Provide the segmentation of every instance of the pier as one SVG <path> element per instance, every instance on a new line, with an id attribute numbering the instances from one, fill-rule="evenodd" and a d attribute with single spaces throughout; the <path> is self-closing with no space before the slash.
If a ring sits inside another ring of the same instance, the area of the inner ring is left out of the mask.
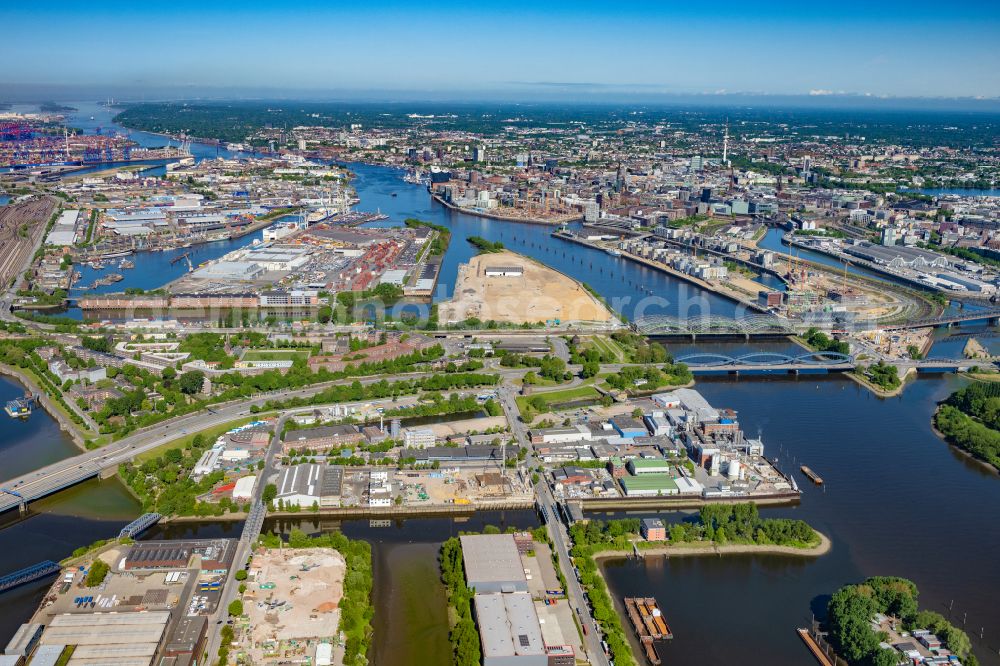
<path id="1" fill-rule="evenodd" d="M 827 657 L 813 638 L 808 629 L 802 628 L 796 630 L 802 640 L 806 645 L 817 661 L 822 666 L 834 666 L 833 662 Z"/>

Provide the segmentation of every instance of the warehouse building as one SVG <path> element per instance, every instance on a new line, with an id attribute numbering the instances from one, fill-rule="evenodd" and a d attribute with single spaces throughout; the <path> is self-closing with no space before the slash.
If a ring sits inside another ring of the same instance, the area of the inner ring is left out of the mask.
<path id="1" fill-rule="evenodd" d="M 523 266 L 493 266 L 485 268 L 485 277 L 522 277 L 524 272 Z"/>
<path id="2" fill-rule="evenodd" d="M 338 506 L 342 491 L 343 471 L 342 467 L 317 464 L 298 464 L 282 469 L 277 484 L 278 491 L 274 502 L 282 501 L 285 506 L 294 505 L 303 508 L 311 507 L 314 503 L 320 506 Z"/>
<path id="3" fill-rule="evenodd" d="M 476 594 L 474 598 L 474 610 L 480 631 L 484 666 L 547 666 L 548 660 L 537 614 L 530 595 L 526 592 L 503 594 Z"/>
<path id="4" fill-rule="evenodd" d="M 641 459 L 632 459 L 627 461 L 626 466 L 630 474 L 635 475 L 660 474 L 665 474 L 670 472 L 672 467 L 666 459 L 649 458 Z"/>
<path id="5" fill-rule="evenodd" d="M 205 539 L 184 541 L 147 541 L 137 542 L 131 546 L 125 560 L 124 570 L 160 569 L 175 569 L 186 568 L 193 555 L 200 555 L 201 571 L 216 573 L 226 573 L 231 566 L 235 553 L 236 539 Z"/>
<path id="6" fill-rule="evenodd" d="M 43 630 L 43 625 L 39 623 L 30 623 L 21 625 L 7 645 L 4 651 L 4 655 L 9 656 L 17 656 L 25 658 L 33 651 L 39 640 Z"/>
<path id="7" fill-rule="evenodd" d="M 293 449 L 299 450 L 324 451 L 358 443 L 365 439 L 364 435 L 356 428 L 350 425 L 331 425 L 290 431 L 286 433 L 282 445 L 282 451 L 287 454 Z"/>
<path id="8" fill-rule="evenodd" d="M 55 616 L 49 624 L 41 638 L 41 645 L 76 646 L 69 664 L 80 665 L 149 666 L 161 646 L 170 616 L 170 611 L 146 611 L 131 613 L 94 613 L 80 614 L 68 613 Z"/>
<path id="9" fill-rule="evenodd" d="M 499 535 L 469 535 L 460 537 L 463 554 L 467 584 L 479 594 L 509 592 L 528 592 L 528 586 L 525 577 L 522 562 L 513 536 L 506 534 Z"/>
<path id="10" fill-rule="evenodd" d="M 849 254 L 874 263 L 892 268 L 927 269 L 934 267 L 939 268 L 946 268 L 951 264 L 944 255 L 914 247 L 890 245 L 892 246 L 877 245 L 867 242 L 861 242 L 857 244 L 844 246 L 845 252 Z"/>
<path id="11" fill-rule="evenodd" d="M 679 494 L 678 486 L 672 477 L 668 474 L 653 473 L 621 478 L 620 482 L 627 497 L 651 497 L 675 495 Z"/>

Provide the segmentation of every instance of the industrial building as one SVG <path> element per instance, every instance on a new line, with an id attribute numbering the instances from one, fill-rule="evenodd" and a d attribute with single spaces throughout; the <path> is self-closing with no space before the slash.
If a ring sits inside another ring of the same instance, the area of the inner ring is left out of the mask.
<path id="1" fill-rule="evenodd" d="M 429 428 L 407 428 L 403 430 L 404 444 L 406 448 L 422 448 L 433 447 L 436 441 L 436 437 L 433 430 Z"/>
<path id="2" fill-rule="evenodd" d="M 308 463 L 295 465 L 282 469 L 277 484 L 276 502 L 280 500 L 286 506 L 293 505 L 305 508 L 311 507 L 314 503 L 320 506 L 337 506 L 342 492 L 343 472 L 342 467 Z"/>
<path id="3" fill-rule="evenodd" d="M 526 592 L 503 594 L 475 594 L 474 599 L 474 609 L 480 633 L 484 666 L 547 666 L 548 660 L 536 611 L 530 594 Z"/>
<path id="4" fill-rule="evenodd" d="M 668 474 L 660 473 L 624 477 L 619 480 L 627 497 L 651 497 L 675 495 L 679 494 L 679 489 L 673 477 Z"/>
<path id="5" fill-rule="evenodd" d="M 236 541 L 232 539 L 207 539 L 183 541 L 143 541 L 133 544 L 125 558 L 124 570 L 173 569 L 186 568 L 194 555 L 199 555 L 201 570 L 206 572 L 225 573 L 230 569 L 235 553 Z"/>
<path id="6" fill-rule="evenodd" d="M 528 592 L 528 587 L 518 549 L 511 535 L 469 535 L 460 537 L 462 548 L 467 584 L 479 594 L 509 592 Z"/>
<path id="7" fill-rule="evenodd" d="M 363 434 L 355 427 L 350 425 L 331 425 L 290 431 L 285 434 L 282 445 L 282 451 L 287 454 L 293 449 L 300 451 L 306 450 L 313 451 L 324 451 L 334 448 L 339 448 L 357 443 L 365 439 Z"/>
<path id="8" fill-rule="evenodd" d="M 498 534 L 494 535 L 468 535 L 460 537 L 467 585 L 474 590 L 473 607 L 482 645 L 482 662 L 484 666 L 568 666 L 576 663 L 572 648 L 566 645 L 546 646 L 539 617 L 529 589 L 525 566 L 520 556 L 533 548 L 532 538 L 524 535 Z"/>
<path id="9" fill-rule="evenodd" d="M 67 613 L 55 616 L 47 627 L 41 638 L 41 645 L 63 646 L 72 645 L 76 648 L 66 666 L 86 665 L 149 666 L 160 648 L 170 616 L 170 611 L 147 611 L 132 613 Z"/>
<path id="10" fill-rule="evenodd" d="M 949 260 L 943 255 L 931 251 L 913 247 L 889 245 L 877 245 L 866 242 L 855 243 L 844 246 L 845 252 L 849 254 L 873 263 L 892 268 L 926 269 L 935 268 L 946 268 L 950 266 Z"/>

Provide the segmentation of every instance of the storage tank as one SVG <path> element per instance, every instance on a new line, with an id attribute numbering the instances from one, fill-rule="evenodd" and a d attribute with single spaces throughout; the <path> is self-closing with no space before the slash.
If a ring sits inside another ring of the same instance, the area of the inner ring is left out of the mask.
<path id="1" fill-rule="evenodd" d="M 728 464 L 727 477 L 730 480 L 738 480 L 740 475 L 740 465 L 739 461 L 735 460 L 731 460 Z"/>

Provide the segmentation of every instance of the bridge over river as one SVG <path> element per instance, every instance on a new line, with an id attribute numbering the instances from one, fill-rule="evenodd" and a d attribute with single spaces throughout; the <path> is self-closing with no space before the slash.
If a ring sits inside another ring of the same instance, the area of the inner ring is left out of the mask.
<path id="1" fill-rule="evenodd" d="M 713 353 L 694 353 L 676 357 L 677 362 L 685 363 L 694 375 L 729 374 L 822 374 L 851 371 L 858 367 L 859 361 L 855 356 L 836 352 L 808 352 L 798 355 L 791 355 L 768 352 L 755 352 L 735 357 Z M 897 367 L 901 376 L 911 368 L 920 373 L 964 372 L 984 362 L 967 359 L 935 359 L 907 360 L 894 359 L 885 361 Z"/>
<path id="2" fill-rule="evenodd" d="M 769 314 L 750 314 L 736 318 L 711 315 L 701 315 L 690 317 L 676 317 L 655 315 L 636 319 L 631 326 L 635 331 L 644 335 L 662 337 L 682 337 L 694 339 L 709 337 L 741 337 L 746 338 L 779 337 L 802 334 L 812 327 L 836 333 L 870 330 L 897 331 L 930 327 L 951 326 L 974 322 L 1000 323 L 1000 308 L 962 310 L 932 318 L 924 318 L 899 323 L 879 324 L 868 322 L 859 322 L 851 328 L 842 323 L 829 321 L 817 322 L 794 320 Z"/>

